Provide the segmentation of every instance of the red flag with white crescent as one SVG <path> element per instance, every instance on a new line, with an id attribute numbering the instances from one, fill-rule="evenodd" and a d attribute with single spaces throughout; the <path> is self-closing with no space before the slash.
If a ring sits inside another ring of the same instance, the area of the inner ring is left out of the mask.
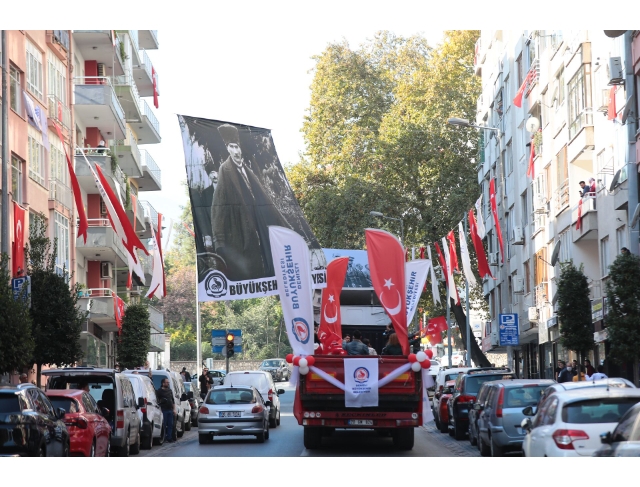
<path id="1" fill-rule="evenodd" d="M 478 264 L 478 269 L 479 273 L 482 278 L 486 277 L 487 275 L 493 278 L 487 260 L 483 244 L 481 239 L 477 232 L 476 221 L 473 213 L 473 209 L 470 209 L 468 215 L 470 227 L 470 234 L 476 253 Z"/>
<path id="2" fill-rule="evenodd" d="M 534 160 L 536 155 L 535 148 L 534 140 L 532 137 L 531 143 L 530 154 L 527 173 L 527 177 L 529 177 L 533 178 L 534 176 Z"/>
<path id="3" fill-rule="evenodd" d="M 396 237 L 389 233 L 378 229 L 365 229 L 368 259 L 372 284 L 381 304 L 390 318 L 392 322 L 404 355 L 409 355 L 409 350 L 406 310 L 404 251 L 402 245 Z"/>
<path id="4" fill-rule="evenodd" d="M 342 348 L 342 341 L 340 303 L 340 294 L 344 285 L 346 275 L 349 261 L 349 257 L 338 257 L 330 262 L 327 266 L 326 271 L 326 276 L 327 286 L 322 291 L 322 295 L 320 319 L 320 324 L 318 330 L 318 337 L 322 345 L 321 349 L 317 349 L 316 354 L 320 350 L 323 354 L 336 353 Z"/>
<path id="5" fill-rule="evenodd" d="M 451 230 L 446 237 L 450 244 L 449 248 L 450 256 L 450 261 L 452 270 L 460 271 L 456 250 L 455 236 L 453 230 Z"/>
<path id="6" fill-rule="evenodd" d="M 448 271 L 446 263 L 444 257 L 440 248 L 437 242 L 434 243 L 437 252 L 439 261 L 443 274 L 444 279 L 448 286 Z"/>
<path id="7" fill-rule="evenodd" d="M 13 202 L 14 210 L 14 237 L 12 257 L 12 277 L 18 277 L 26 275 L 24 268 L 24 241 L 25 219 L 25 209 L 15 202 Z"/>
<path id="8" fill-rule="evenodd" d="M 490 181 L 490 200 L 492 212 L 496 229 L 500 250 L 501 257 L 501 261 L 504 262 L 504 253 L 503 240 L 498 214 L 496 201 L 495 180 L 492 178 Z"/>

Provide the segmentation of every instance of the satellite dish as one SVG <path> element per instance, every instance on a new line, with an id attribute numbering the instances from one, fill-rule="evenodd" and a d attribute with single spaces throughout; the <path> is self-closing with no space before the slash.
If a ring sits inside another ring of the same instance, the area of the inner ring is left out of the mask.
<path id="1" fill-rule="evenodd" d="M 556 292 L 552 298 L 551 302 L 552 306 L 555 306 L 557 302 L 558 298 L 558 293 Z"/>
<path id="2" fill-rule="evenodd" d="M 525 127 L 528 132 L 533 133 L 537 132 L 540 127 L 540 122 L 537 118 L 532 116 L 528 118 L 525 124 Z"/>
<path id="3" fill-rule="evenodd" d="M 561 240 L 558 240 L 555 245 L 552 253 L 551 260 L 550 262 L 553 267 L 557 264 L 560 252 L 561 246 Z"/>
<path id="4" fill-rule="evenodd" d="M 616 38 L 622 35 L 627 31 L 625 30 L 604 30 L 604 33 L 607 37 L 612 38 Z"/>
<path id="5" fill-rule="evenodd" d="M 610 185 L 609 192 L 613 192 L 615 189 L 617 187 L 621 172 L 621 169 L 619 169 L 615 174 L 612 181 Z"/>
<path id="6" fill-rule="evenodd" d="M 631 225 L 632 228 L 635 227 L 638 222 L 638 221 L 640 218 L 640 202 L 636 207 L 632 218 Z"/>
<path id="7" fill-rule="evenodd" d="M 621 117 L 621 123 L 624 125 L 630 114 L 633 108 L 634 101 L 633 96 L 632 94 L 627 100 Z"/>

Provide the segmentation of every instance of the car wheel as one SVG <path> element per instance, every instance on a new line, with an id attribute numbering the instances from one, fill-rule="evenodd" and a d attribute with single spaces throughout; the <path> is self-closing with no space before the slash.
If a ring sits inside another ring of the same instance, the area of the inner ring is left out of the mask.
<path id="1" fill-rule="evenodd" d="M 192 424 L 191 417 L 184 425 L 184 430 L 186 431 L 190 431 L 191 429 Z"/>
<path id="2" fill-rule="evenodd" d="M 455 439 L 459 441 L 464 439 L 466 433 L 465 429 L 461 426 L 459 426 L 459 421 L 455 423 L 454 431 L 454 435 Z"/>
<path id="3" fill-rule="evenodd" d="M 490 455 L 490 447 L 486 446 L 484 442 L 481 435 L 478 435 L 478 448 L 480 452 L 481 456 L 486 457 Z"/>
<path id="4" fill-rule="evenodd" d="M 449 436 L 453 437 L 454 435 L 454 429 L 455 425 L 451 424 L 451 422 L 450 421 L 447 425 L 447 429 Z"/>
<path id="5" fill-rule="evenodd" d="M 265 433 L 265 440 L 268 440 L 270 436 L 270 429 L 268 425 Z"/>
<path id="6" fill-rule="evenodd" d="M 494 440 L 493 438 L 490 439 L 491 443 L 490 448 L 491 456 L 494 457 L 500 457 L 504 456 L 504 448 L 497 445 Z"/>
<path id="7" fill-rule="evenodd" d="M 144 438 L 141 446 L 142 448 L 143 449 L 148 450 L 152 448 L 153 442 L 153 438 L 154 424 L 151 424 L 150 434 L 149 436 Z"/>
<path id="8" fill-rule="evenodd" d="M 319 448 L 321 444 L 322 434 L 322 427 L 314 427 L 304 426 L 304 445 L 306 449 L 314 449 Z"/>
<path id="9" fill-rule="evenodd" d="M 443 422 L 440 422 L 440 432 L 444 434 L 449 432 L 449 430 L 448 421 L 447 423 Z"/>
<path id="10" fill-rule="evenodd" d="M 125 441 L 125 446 L 120 449 L 120 456 L 125 457 L 129 457 L 130 455 L 130 441 L 129 434 L 127 434 Z"/>
<path id="11" fill-rule="evenodd" d="M 192 418 L 191 423 L 193 427 L 197 427 L 198 426 L 197 421 L 197 415 L 195 416 L 192 415 Z"/>
<path id="12" fill-rule="evenodd" d="M 279 426 L 281 423 L 281 414 L 279 409 L 277 413 L 276 426 Z"/>
<path id="13" fill-rule="evenodd" d="M 154 444 L 159 445 L 163 445 L 164 441 L 165 441 L 166 427 L 163 422 L 161 429 L 161 431 L 160 436 L 153 439 Z"/>
<path id="14" fill-rule="evenodd" d="M 400 450 L 409 450 L 413 449 L 414 443 L 414 428 L 403 428 L 397 429 L 393 435 L 393 442 L 395 447 Z"/>
<path id="15" fill-rule="evenodd" d="M 134 444 L 130 446 L 130 453 L 133 454 L 138 454 L 140 451 L 141 443 L 141 439 L 140 432 L 139 429 L 136 435 L 136 440 Z"/>
<path id="16" fill-rule="evenodd" d="M 180 431 L 177 431 L 176 436 L 177 434 L 177 438 L 181 438 L 184 435 L 185 427 L 184 417 L 181 422 L 181 427 Z"/>
<path id="17" fill-rule="evenodd" d="M 70 448 L 70 444 L 68 443 L 66 443 L 63 449 L 62 455 L 63 457 L 67 457 L 69 456 Z"/>
<path id="18" fill-rule="evenodd" d="M 438 417 L 434 414 L 433 413 L 434 418 L 434 422 L 437 429 L 440 429 L 440 422 Z"/>
<path id="19" fill-rule="evenodd" d="M 89 456 L 90 457 L 95 457 L 96 455 L 96 439 L 94 438 L 90 449 Z"/>
<path id="20" fill-rule="evenodd" d="M 268 431 L 269 423 L 267 422 L 265 427 L 261 433 L 257 435 L 256 434 L 257 442 L 258 443 L 264 443 L 266 438 L 266 431 Z"/>
<path id="21" fill-rule="evenodd" d="M 277 417 L 279 413 L 277 409 L 272 419 L 270 416 L 269 421 L 269 426 L 273 428 L 275 428 L 277 425 Z"/>
<path id="22" fill-rule="evenodd" d="M 198 434 L 199 444 L 210 444 L 212 439 L 210 434 Z"/>

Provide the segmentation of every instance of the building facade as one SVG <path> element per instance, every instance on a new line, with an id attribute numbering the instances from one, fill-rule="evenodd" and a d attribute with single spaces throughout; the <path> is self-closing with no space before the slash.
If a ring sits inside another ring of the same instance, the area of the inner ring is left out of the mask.
<path id="1" fill-rule="evenodd" d="M 497 279 L 483 280 L 483 292 L 489 304 L 491 320 L 484 325 L 483 351 L 507 351 L 498 346 L 499 314 L 516 313 L 519 319 L 519 346 L 513 347 L 513 364 L 520 376 L 530 378 L 553 378 L 557 360 L 578 358 L 560 345 L 556 295 L 561 263 L 571 260 L 578 266 L 582 264 L 589 282 L 593 322 L 588 324 L 594 333 L 594 348 L 588 354 L 592 364 L 604 364 L 612 374 L 626 375 L 607 359 L 605 285 L 610 265 L 624 246 L 638 256 L 638 232 L 630 225 L 638 202 L 636 138 L 638 98 L 634 90 L 640 52 L 637 33 L 632 30 L 613 38 L 607 31 L 482 31 L 476 46 L 475 74 L 482 78 L 482 93 L 478 100 L 476 124 L 499 129 L 497 136 L 481 129 L 481 160 L 478 166 L 478 179 L 483 196 L 483 214 L 487 227 L 487 244 L 492 272 Z M 498 240 L 489 204 L 489 182 L 494 177 L 496 185 L 496 200 L 504 244 L 504 262 L 500 255 Z M 523 83 L 525 87 L 520 108 L 513 103 Z"/>

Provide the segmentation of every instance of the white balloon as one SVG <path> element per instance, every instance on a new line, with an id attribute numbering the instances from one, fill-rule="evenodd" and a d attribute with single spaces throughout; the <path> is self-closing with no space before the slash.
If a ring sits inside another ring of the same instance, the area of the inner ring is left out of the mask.
<path id="1" fill-rule="evenodd" d="M 303 375 L 307 375 L 309 372 L 309 367 L 307 367 L 306 365 L 303 367 L 298 367 L 298 371 Z M 301 361 L 302 363 L 302 360 Z"/>
<path id="2" fill-rule="evenodd" d="M 299 367 L 306 367 L 308 366 L 308 362 L 305 358 L 301 358 L 299 361 Z"/>
<path id="3" fill-rule="evenodd" d="M 419 362 L 413 362 L 411 365 L 411 369 L 415 372 L 419 372 L 421 369 L 422 368 Z"/>
<path id="4" fill-rule="evenodd" d="M 416 355 L 417 361 L 419 362 L 423 362 L 427 357 L 426 353 L 423 351 L 419 351 Z"/>

